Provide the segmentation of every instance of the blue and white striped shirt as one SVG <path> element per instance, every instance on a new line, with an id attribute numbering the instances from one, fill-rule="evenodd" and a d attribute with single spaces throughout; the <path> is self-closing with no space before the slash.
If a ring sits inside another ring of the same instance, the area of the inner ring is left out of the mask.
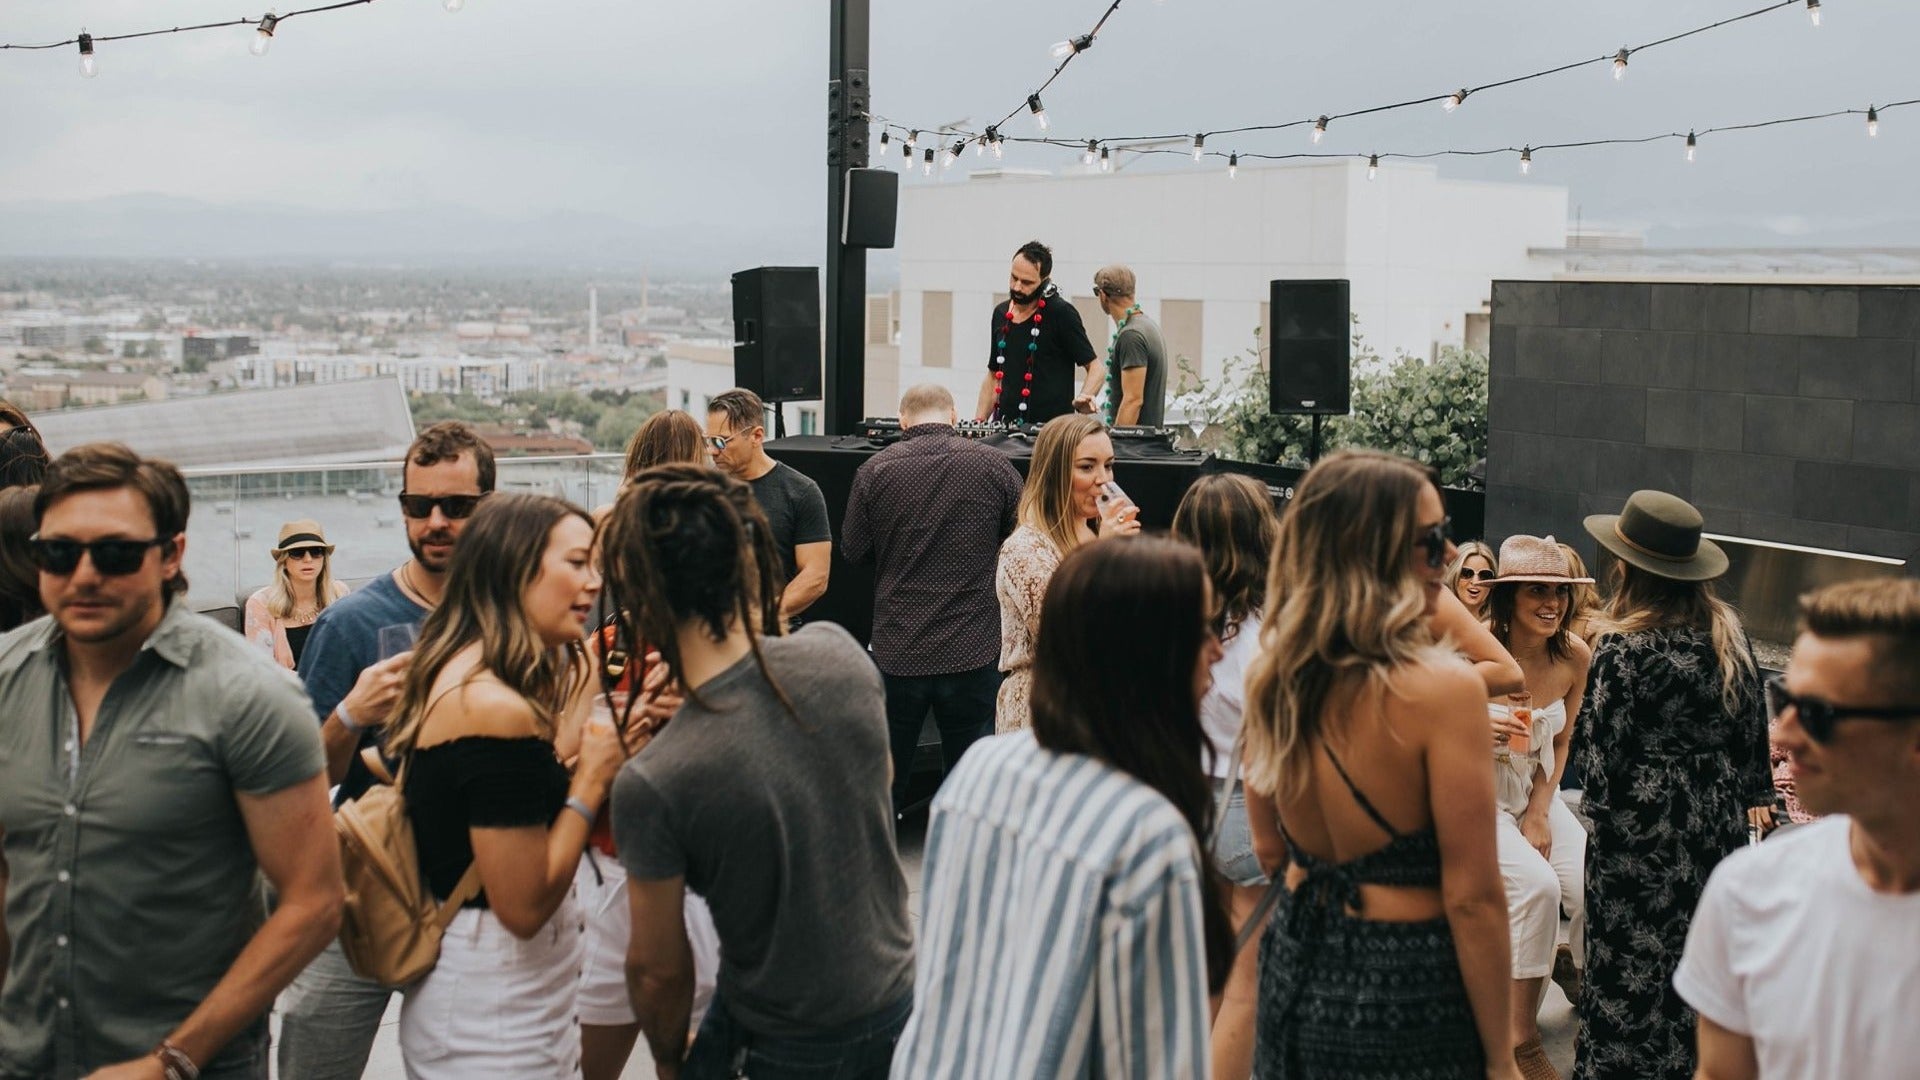
<path id="1" fill-rule="evenodd" d="M 1033 1077 L 1199 1079 L 1208 1075 L 1208 1008 L 1201 910 L 1202 883 L 1197 845 L 1187 823 L 1163 796 L 1130 775 L 1084 755 L 1055 753 L 1040 747 L 1029 730 L 982 740 L 969 749 L 934 801 L 924 857 L 923 909 L 914 1011 L 895 1052 L 892 1075 L 897 1080 Z"/>

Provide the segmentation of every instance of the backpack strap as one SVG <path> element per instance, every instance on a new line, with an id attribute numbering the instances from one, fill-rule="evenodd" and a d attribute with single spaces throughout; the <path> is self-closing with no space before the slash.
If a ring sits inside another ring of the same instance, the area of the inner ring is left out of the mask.
<path id="1" fill-rule="evenodd" d="M 380 783 L 388 785 L 395 785 L 397 777 L 387 766 L 377 745 L 362 747 L 360 754 L 361 762 L 372 776 Z"/>
<path id="2" fill-rule="evenodd" d="M 435 925 L 443 933 L 463 906 L 481 892 L 482 885 L 476 859 L 468 868 L 456 884 L 452 892 L 440 906 L 435 917 Z"/>

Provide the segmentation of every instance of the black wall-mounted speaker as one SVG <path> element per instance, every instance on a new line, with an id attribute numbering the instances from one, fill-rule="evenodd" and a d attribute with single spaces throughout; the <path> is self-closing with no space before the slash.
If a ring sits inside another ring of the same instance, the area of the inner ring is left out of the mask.
<path id="1" fill-rule="evenodd" d="M 846 174 L 842 221 L 842 243 L 854 247 L 889 249 L 894 247 L 897 217 L 899 174 L 889 169 L 850 169 Z"/>
<path id="2" fill-rule="evenodd" d="M 756 392 L 764 401 L 818 400 L 822 395 L 822 350 L 819 269 L 814 267 L 760 267 L 734 273 L 731 280 L 735 332 L 734 353 L 735 385 Z"/>
<path id="3" fill-rule="evenodd" d="M 1270 283 L 1270 411 L 1276 414 L 1346 415 L 1350 410 L 1351 343 L 1350 282 L 1343 280 L 1275 280 Z"/>

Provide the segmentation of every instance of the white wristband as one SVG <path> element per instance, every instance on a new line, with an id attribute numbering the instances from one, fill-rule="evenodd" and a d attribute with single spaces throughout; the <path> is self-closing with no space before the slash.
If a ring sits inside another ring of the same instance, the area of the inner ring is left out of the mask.
<path id="1" fill-rule="evenodd" d="M 335 705 L 334 716 L 343 728 L 350 733 L 357 734 L 364 730 L 361 726 L 355 723 L 343 699 L 343 700 Z"/>

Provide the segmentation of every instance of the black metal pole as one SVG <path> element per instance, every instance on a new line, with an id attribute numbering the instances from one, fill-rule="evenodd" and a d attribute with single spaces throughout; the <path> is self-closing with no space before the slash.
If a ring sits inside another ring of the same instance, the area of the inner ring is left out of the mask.
<path id="1" fill-rule="evenodd" d="M 825 432 L 834 435 L 849 434 L 864 415 L 864 309 L 867 274 L 866 250 L 843 243 L 847 171 L 868 165 L 869 49 L 869 0 L 829 0 L 831 7 L 828 136 L 827 244 L 825 274 Z"/>

